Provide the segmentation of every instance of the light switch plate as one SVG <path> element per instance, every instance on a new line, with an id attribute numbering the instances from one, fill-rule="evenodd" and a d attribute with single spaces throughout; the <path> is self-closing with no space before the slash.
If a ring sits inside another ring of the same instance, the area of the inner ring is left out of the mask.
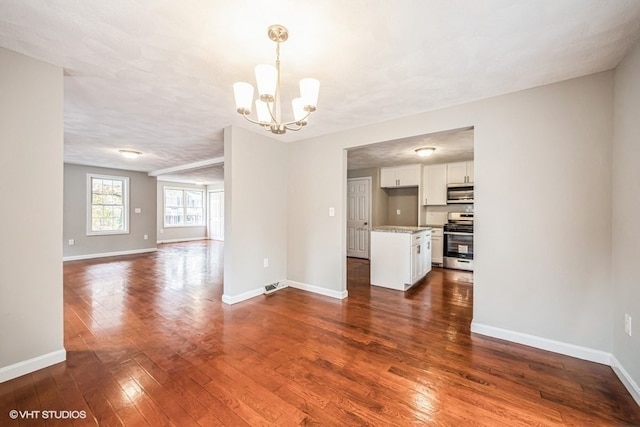
<path id="1" fill-rule="evenodd" d="M 330 207 L 329 210 L 329 215 L 330 217 L 334 217 L 335 215 L 335 209 L 334 207 Z"/>

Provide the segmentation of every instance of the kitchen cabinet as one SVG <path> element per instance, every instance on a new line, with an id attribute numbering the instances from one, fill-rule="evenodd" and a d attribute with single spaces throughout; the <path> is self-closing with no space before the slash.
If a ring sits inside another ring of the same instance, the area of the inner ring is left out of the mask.
<path id="1" fill-rule="evenodd" d="M 371 284 L 397 290 L 406 290 L 426 276 L 431 270 L 431 229 L 423 227 L 406 227 L 389 226 L 374 228 L 371 233 L 371 258 L 370 262 Z"/>
<path id="2" fill-rule="evenodd" d="M 447 164 L 437 164 L 435 165 L 428 165 L 423 167 L 423 205 L 428 206 L 443 206 L 447 204 L 447 195 L 446 191 L 447 179 Z"/>
<path id="3" fill-rule="evenodd" d="M 451 163 L 447 164 L 447 184 L 474 183 L 474 161 L 467 161 L 465 162 L 461 162 Z"/>
<path id="4" fill-rule="evenodd" d="M 410 165 L 406 166 L 383 168 L 380 169 L 380 180 L 382 188 L 389 188 L 412 187 L 418 186 L 420 182 L 420 165 Z"/>
<path id="5" fill-rule="evenodd" d="M 416 233 L 416 234 L 412 236 L 411 257 L 411 280 L 407 283 L 413 283 L 417 282 L 420 278 L 422 274 L 424 262 L 424 251 L 422 241 L 424 236 L 420 233 Z"/>
<path id="6" fill-rule="evenodd" d="M 432 251 L 431 258 L 431 263 L 437 265 L 443 265 L 443 228 L 432 228 L 431 241 L 431 247 Z"/>
<path id="7" fill-rule="evenodd" d="M 425 234 L 422 244 L 422 257 L 423 255 L 422 264 L 422 272 L 421 277 L 425 276 L 431 271 L 432 267 L 432 261 L 431 263 L 432 255 L 432 241 L 431 234 L 430 231 L 428 235 Z"/>

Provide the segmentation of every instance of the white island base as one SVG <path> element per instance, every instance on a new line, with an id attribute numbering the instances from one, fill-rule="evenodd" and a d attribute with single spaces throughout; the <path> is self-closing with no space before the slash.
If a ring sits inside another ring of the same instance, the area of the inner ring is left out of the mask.
<path id="1" fill-rule="evenodd" d="M 371 242 L 370 269 L 371 285 L 379 286 L 397 290 L 406 291 L 423 278 L 431 271 L 431 227 L 413 227 L 387 226 L 374 228 L 371 233 Z"/>

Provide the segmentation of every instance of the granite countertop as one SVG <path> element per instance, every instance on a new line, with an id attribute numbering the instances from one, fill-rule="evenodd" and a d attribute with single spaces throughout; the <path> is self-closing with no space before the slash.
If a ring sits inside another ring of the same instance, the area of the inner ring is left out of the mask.
<path id="1" fill-rule="evenodd" d="M 431 227 L 405 226 L 379 226 L 374 228 L 370 231 L 379 232 L 404 233 L 411 234 L 431 229 Z"/>

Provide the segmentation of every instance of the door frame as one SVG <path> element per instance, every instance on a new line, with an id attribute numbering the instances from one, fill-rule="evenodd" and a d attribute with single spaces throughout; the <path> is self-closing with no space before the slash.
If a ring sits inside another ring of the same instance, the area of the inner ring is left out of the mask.
<path id="1" fill-rule="evenodd" d="M 368 193 L 369 207 L 368 211 L 369 213 L 369 233 L 371 233 L 371 229 L 373 228 L 372 220 L 373 216 L 372 207 L 373 203 L 372 202 L 373 195 L 372 180 L 373 182 L 371 175 L 366 177 L 359 177 L 347 178 L 347 188 L 350 181 L 363 180 L 367 180 L 369 184 L 369 195 Z M 365 259 L 370 259 L 371 253 L 371 239 L 369 234 L 368 244 L 367 251 L 367 258 Z M 347 203 L 346 208 L 345 229 L 347 224 L 348 218 L 348 205 Z M 346 246 L 347 240 L 347 234 L 345 231 L 345 237 L 344 241 Z M 347 252 L 347 248 L 345 245 L 345 253 Z M 348 191 L 347 193 L 347 201 L 348 199 Z"/>

